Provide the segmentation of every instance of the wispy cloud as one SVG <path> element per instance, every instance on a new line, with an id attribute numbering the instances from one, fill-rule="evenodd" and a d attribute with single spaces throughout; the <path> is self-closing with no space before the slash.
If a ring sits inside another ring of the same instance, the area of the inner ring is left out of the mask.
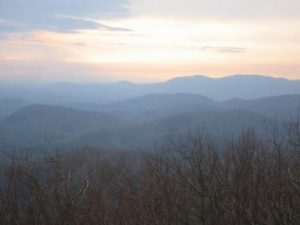
<path id="1" fill-rule="evenodd" d="M 60 32 L 74 32 L 82 29 L 86 30 L 91 29 L 106 29 L 112 31 L 129 31 L 128 29 L 120 27 L 111 27 L 93 20 L 88 18 L 104 18 L 123 15 L 127 12 L 123 5 L 128 0 L 117 0 L 113 1 L 97 0 L 86 1 L 78 0 L 69 1 L 53 0 L 49 1 L 31 0 L 24 1 L 22 0 L 2 0 L 0 10 L 0 32 L 22 32 L 32 30 L 46 30 Z M 59 15 L 69 15 L 67 16 L 57 16 Z"/>
<path id="2" fill-rule="evenodd" d="M 203 46 L 205 47 L 197 48 L 198 49 L 202 51 L 212 51 L 222 53 L 242 53 L 246 51 L 247 50 L 246 48 L 238 47 L 217 47 L 207 46 Z"/>

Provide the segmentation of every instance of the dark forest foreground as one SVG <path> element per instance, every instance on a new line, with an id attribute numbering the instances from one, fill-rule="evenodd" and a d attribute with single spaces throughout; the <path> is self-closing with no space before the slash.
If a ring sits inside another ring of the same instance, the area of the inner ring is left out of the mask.
<path id="1" fill-rule="evenodd" d="M 285 135 L 273 129 L 269 138 L 259 138 L 253 130 L 245 131 L 238 139 L 228 141 L 221 146 L 206 135 L 199 133 L 189 134 L 183 137 L 170 136 L 152 152 L 116 152 L 87 149 L 72 151 L 64 153 L 51 153 L 38 158 L 32 158 L 23 153 L 4 152 L 1 157 L 0 182 L 0 225 L 166 225 L 170 224 L 193 225 L 300 225 L 300 131 L 299 122 L 288 123 Z"/>

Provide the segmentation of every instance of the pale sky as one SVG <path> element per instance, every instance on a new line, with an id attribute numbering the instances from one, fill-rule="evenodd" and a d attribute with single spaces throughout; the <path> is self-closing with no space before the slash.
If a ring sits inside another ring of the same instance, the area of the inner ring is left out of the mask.
<path id="1" fill-rule="evenodd" d="M 237 74 L 259 74 L 300 80 L 300 0 L 160 0 L 156 1 L 144 0 L 31 0 L 0 0 L 0 80 L 82 81 L 86 82 L 99 81 L 126 80 L 141 82 L 165 80 L 177 76 L 202 74 L 214 77 Z"/>

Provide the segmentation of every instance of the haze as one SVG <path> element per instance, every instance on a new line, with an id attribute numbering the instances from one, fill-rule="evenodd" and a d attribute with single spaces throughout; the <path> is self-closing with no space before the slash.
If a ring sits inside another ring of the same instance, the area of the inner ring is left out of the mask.
<path id="1" fill-rule="evenodd" d="M 0 0 L 0 225 L 217 225 L 300 225 L 300 12 L 300 0 L 69 0 Z"/>

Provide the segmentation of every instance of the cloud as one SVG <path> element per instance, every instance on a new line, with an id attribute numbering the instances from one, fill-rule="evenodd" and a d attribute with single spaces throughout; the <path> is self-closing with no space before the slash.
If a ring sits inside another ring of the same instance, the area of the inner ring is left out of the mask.
<path id="1" fill-rule="evenodd" d="M 118 16 L 124 16 L 126 13 L 124 6 L 127 0 L 116 0 L 112 1 L 100 0 L 92 0 L 88 1 L 80 0 L 42 0 L 2 0 L 0 3 L 0 32 L 19 32 L 39 29 L 42 30 L 48 30 L 62 32 L 73 32 L 82 29 L 104 29 L 112 31 L 129 31 L 127 28 L 111 27 L 93 20 L 92 18 L 104 18 Z"/>
<path id="2" fill-rule="evenodd" d="M 242 53 L 246 51 L 247 50 L 246 48 L 238 47 L 220 47 L 204 46 L 206 47 L 196 48 L 199 49 L 202 51 L 212 51 L 222 53 Z"/>

